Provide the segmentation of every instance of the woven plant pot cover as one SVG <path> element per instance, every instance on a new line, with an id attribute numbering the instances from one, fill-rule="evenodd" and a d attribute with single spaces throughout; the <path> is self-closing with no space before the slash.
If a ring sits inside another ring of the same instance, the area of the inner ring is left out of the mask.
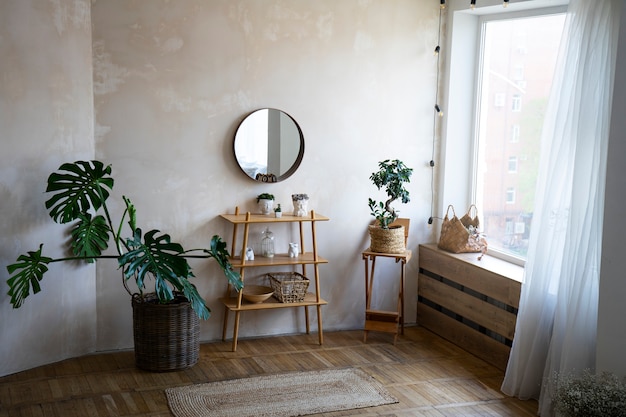
<path id="1" fill-rule="evenodd" d="M 132 298 L 133 318 L 133 326 L 136 366 L 141 369 L 156 372 L 172 371 L 188 368 L 197 363 L 199 356 L 199 318 L 185 297 L 178 295 L 172 304 L 159 304 L 154 295 L 147 295 L 144 302 L 137 294 Z"/>
<path id="2" fill-rule="evenodd" d="M 404 226 L 399 226 L 391 227 L 388 229 L 384 229 L 376 225 L 368 225 L 371 242 L 370 247 L 370 251 L 380 253 L 404 253 L 406 249 L 405 244 L 405 233 Z"/>

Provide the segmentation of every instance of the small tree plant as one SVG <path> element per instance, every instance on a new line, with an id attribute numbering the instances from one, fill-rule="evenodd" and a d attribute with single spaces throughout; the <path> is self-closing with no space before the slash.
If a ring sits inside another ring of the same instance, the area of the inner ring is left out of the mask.
<path id="1" fill-rule="evenodd" d="M 400 199 L 402 203 L 406 203 L 410 202 L 409 193 L 404 184 L 409 182 L 413 169 L 406 167 L 402 161 L 397 160 L 386 160 L 379 162 L 379 170 L 371 174 L 370 179 L 378 189 L 385 188 L 386 193 L 389 198 L 384 202 L 378 202 L 370 198 L 368 204 L 372 214 L 377 220 L 381 228 L 388 229 L 389 224 L 393 223 L 398 217 L 396 210 L 390 205 L 396 200 Z"/>
<path id="2" fill-rule="evenodd" d="M 173 302 L 177 293 L 183 294 L 200 318 L 207 319 L 211 312 L 190 279 L 195 276 L 186 258 L 215 258 L 228 280 L 237 291 L 244 287 L 240 275 L 232 269 L 226 244 L 218 235 L 212 237 L 209 249 L 195 249 L 185 250 L 180 244 L 173 242 L 168 234 L 163 234 L 158 230 L 151 230 L 145 233 L 137 227 L 135 207 L 127 197 L 121 196 L 126 207 L 118 223 L 114 223 L 106 203 L 114 184 L 111 166 L 106 166 L 100 161 L 78 161 L 64 164 L 48 178 L 47 192 L 53 194 L 44 204 L 55 222 L 63 224 L 72 223 L 70 246 L 73 256 L 54 259 L 43 255 L 43 243 L 38 249 L 19 256 L 16 262 L 6 267 L 10 275 L 8 280 L 10 301 L 14 308 L 19 308 L 30 294 L 41 291 L 40 283 L 50 264 L 63 261 L 79 260 L 91 263 L 98 259 L 114 258 L 122 270 L 122 282 L 128 293 L 133 295 L 127 283 L 128 279 L 134 279 L 143 302 L 147 282 L 151 277 L 154 281 L 153 285 L 157 300 L 161 303 Z M 103 254 L 112 239 L 117 255 L 107 255 Z M 122 230 L 127 217 L 130 236 L 122 238 Z"/>

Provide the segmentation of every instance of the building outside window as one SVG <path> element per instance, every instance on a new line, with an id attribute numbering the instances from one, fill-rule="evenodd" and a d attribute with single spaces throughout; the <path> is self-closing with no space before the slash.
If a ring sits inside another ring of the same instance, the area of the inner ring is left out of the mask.
<path id="1" fill-rule="evenodd" d="M 499 253 L 524 260 L 526 254 L 534 209 L 534 200 L 540 148 L 541 132 L 565 17 L 563 13 L 553 13 L 548 15 L 530 15 L 512 18 L 500 16 L 495 18 L 483 17 L 478 76 L 475 136 L 477 142 L 473 194 L 473 200 L 481 210 L 481 227 L 486 235 L 491 253 Z M 494 109 L 493 96 L 486 97 L 489 91 L 498 91 L 503 97 L 511 97 L 510 106 Z M 522 129 L 524 133 L 523 141 L 519 138 Z M 522 159 L 512 155 L 524 155 Z"/>

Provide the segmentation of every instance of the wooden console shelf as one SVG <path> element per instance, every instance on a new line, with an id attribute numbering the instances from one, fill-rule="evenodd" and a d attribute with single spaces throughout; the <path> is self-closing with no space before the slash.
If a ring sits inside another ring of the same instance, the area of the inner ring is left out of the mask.
<path id="1" fill-rule="evenodd" d="M 225 307 L 222 339 L 226 340 L 229 313 L 234 312 L 235 317 L 233 331 L 232 352 L 236 351 L 238 338 L 240 315 L 241 311 L 256 311 L 260 310 L 302 307 L 304 309 L 306 325 L 306 333 L 310 333 L 308 307 L 315 306 L 317 310 L 319 345 L 323 344 L 323 332 L 321 306 L 326 305 L 327 301 L 323 300 L 320 295 L 319 265 L 329 262 L 318 255 L 316 239 L 316 221 L 329 221 L 329 218 L 317 214 L 312 210 L 308 217 L 299 217 L 284 213 L 280 219 L 269 215 L 254 214 L 250 213 L 240 214 L 238 206 L 233 214 L 224 214 L 220 216 L 233 225 L 231 253 L 231 261 L 233 268 L 238 269 L 244 282 L 246 269 L 258 267 L 293 267 L 300 266 L 302 275 L 310 279 L 309 290 L 315 292 L 308 292 L 302 302 L 288 303 L 283 303 L 272 297 L 261 303 L 249 303 L 244 300 L 241 292 L 233 294 L 232 286 L 228 284 L 224 298 L 219 298 Z M 297 257 L 290 257 L 285 253 L 277 253 L 271 258 L 256 256 L 254 260 L 249 260 L 235 255 L 243 252 L 249 245 L 248 239 L 251 224 L 271 224 L 274 223 L 298 223 L 300 239 L 299 241 L 300 253 Z M 310 241 L 312 248 L 307 251 L 304 229 L 306 224 L 310 225 L 311 231 Z M 243 226 L 243 241 L 241 246 L 237 246 L 239 226 Z M 311 266 L 313 270 L 313 276 L 307 276 L 307 266 Z"/>

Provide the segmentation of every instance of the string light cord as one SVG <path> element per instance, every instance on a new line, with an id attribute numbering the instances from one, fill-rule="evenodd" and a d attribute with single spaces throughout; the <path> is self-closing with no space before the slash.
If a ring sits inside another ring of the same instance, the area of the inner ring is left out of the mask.
<path id="1" fill-rule="evenodd" d="M 436 77 L 435 100 L 433 119 L 432 132 L 433 136 L 432 141 L 431 159 L 429 163 L 431 170 L 431 209 L 430 216 L 428 220 L 428 224 L 432 224 L 434 219 L 435 173 L 435 155 L 437 132 L 438 134 L 437 126 L 438 116 L 442 117 L 443 113 L 438 103 L 439 96 L 440 74 L 440 68 L 441 36 L 443 11 L 445 8 L 445 0 L 440 0 L 439 16 L 438 23 L 438 29 L 437 44 L 434 50 L 434 53 L 436 57 Z"/>

